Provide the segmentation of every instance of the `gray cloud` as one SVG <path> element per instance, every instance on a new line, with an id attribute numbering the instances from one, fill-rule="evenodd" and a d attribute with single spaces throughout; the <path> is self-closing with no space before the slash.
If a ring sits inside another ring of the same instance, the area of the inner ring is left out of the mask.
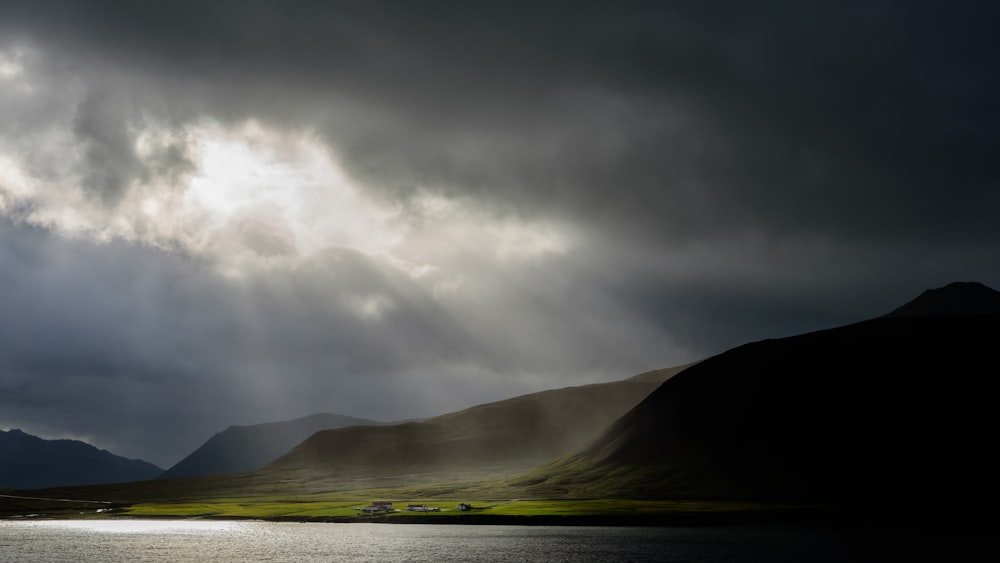
<path id="1" fill-rule="evenodd" d="M 746 341 L 815 329 L 884 313 L 924 289 L 966 278 L 1000 286 L 997 174 L 992 153 L 997 143 L 996 7 L 983 1 L 950 6 L 926 2 L 623 2 L 619 3 L 301 2 L 93 2 L 7 2 L 0 10 L 0 54 L 23 47 L 33 95 L 0 90 L 0 155 L 17 154 L 33 178 L 82 189 L 107 211 L 95 216 L 111 225 L 153 190 L 183 191 L 200 166 L 195 127 L 207 121 L 229 127 L 253 120 L 269 131 L 310 131 L 378 209 L 393 210 L 388 226 L 403 239 L 392 258 L 340 246 L 285 263 L 303 250 L 302 235 L 262 205 L 234 212 L 216 236 L 241 239 L 224 258 L 244 252 L 284 265 L 226 277 L 214 256 L 140 242 L 154 224 L 128 224 L 133 240 L 85 241 L 20 222 L 62 196 L 49 194 L 5 209 L 0 254 L 5 363 L 0 368 L 4 425 L 89 435 L 166 464 L 221 427 L 328 410 L 386 419 L 421 415 L 535 389 L 607 379 L 695 359 Z M 444 217 L 426 209 L 429 196 L 454 205 Z M 316 198 L 316 216 L 333 215 L 335 204 Z M 142 133 L 161 130 L 171 134 L 148 140 Z"/>
<path id="2" fill-rule="evenodd" d="M 958 226 L 936 216 L 942 202 L 926 196 L 948 187 L 948 209 L 977 216 L 978 231 L 992 224 L 980 213 L 983 175 L 991 173 L 985 148 L 995 142 L 997 113 L 987 94 L 997 88 L 985 47 L 991 44 L 990 6 L 943 11 L 925 4 L 860 3 L 835 8 L 773 1 L 750 7 L 723 2 L 694 7 L 678 3 L 627 3 L 613 10 L 601 4 L 469 6 L 442 3 L 442 10 L 396 3 L 237 4 L 134 6 L 128 3 L 74 2 L 34 25 L 59 36 L 89 65 L 121 65 L 217 116 L 262 115 L 295 122 L 318 121 L 354 172 L 398 196 L 421 183 L 517 204 L 520 208 L 589 213 L 599 220 L 642 225 L 667 234 L 702 233 L 706 214 L 713 225 L 766 226 L 773 230 L 856 230 L 861 236 L 889 229 L 911 236 L 951 234 Z M 617 205 L 604 204 L 611 189 Z"/>
<path id="3" fill-rule="evenodd" d="M 112 91 L 91 89 L 78 107 L 73 124 L 73 132 L 84 153 L 87 170 L 85 184 L 89 191 L 95 194 L 106 205 L 115 205 L 127 189 L 129 181 L 139 173 L 141 165 L 135 154 L 135 140 L 126 127 L 130 112 L 128 104 Z"/>

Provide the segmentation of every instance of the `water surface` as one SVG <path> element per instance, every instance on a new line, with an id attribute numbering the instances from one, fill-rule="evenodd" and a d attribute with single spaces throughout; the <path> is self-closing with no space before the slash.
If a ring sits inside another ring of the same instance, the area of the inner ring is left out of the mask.
<path id="1" fill-rule="evenodd" d="M 893 561 L 945 557 L 950 560 L 965 558 L 979 548 L 953 532 L 909 534 L 905 530 L 887 531 L 793 526 L 669 528 L 351 524 L 290 523 L 189 520 L 0 520 L 0 561 L 32 562 L 125 561 L 340 561 L 363 562 L 412 561 L 531 561 L 566 562 L 663 561 L 692 562 L 788 562 Z M 988 535 L 975 535 L 985 545 Z"/>

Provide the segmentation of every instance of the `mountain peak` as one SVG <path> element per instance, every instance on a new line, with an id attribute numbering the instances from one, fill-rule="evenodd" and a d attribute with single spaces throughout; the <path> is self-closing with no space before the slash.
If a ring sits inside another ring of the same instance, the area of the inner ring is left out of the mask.
<path id="1" fill-rule="evenodd" d="M 943 287 L 927 290 L 913 300 L 885 315 L 889 317 L 932 316 L 955 315 L 981 315 L 1000 314 L 1000 292 L 978 282 L 954 282 Z"/>

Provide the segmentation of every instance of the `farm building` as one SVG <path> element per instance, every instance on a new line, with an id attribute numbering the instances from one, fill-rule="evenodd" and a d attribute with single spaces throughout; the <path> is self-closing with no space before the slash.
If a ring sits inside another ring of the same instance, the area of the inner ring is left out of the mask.
<path id="1" fill-rule="evenodd" d="M 389 512 L 393 510 L 393 503 L 390 501 L 374 501 L 368 506 L 361 510 L 366 513 Z"/>
<path id="2" fill-rule="evenodd" d="M 441 510 L 436 507 L 429 507 L 424 504 L 409 504 L 406 509 L 407 511 L 418 512 L 437 512 Z"/>

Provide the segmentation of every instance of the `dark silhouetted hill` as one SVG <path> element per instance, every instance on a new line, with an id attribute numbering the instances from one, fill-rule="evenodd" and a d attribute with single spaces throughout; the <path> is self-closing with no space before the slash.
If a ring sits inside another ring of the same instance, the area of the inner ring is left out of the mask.
<path id="1" fill-rule="evenodd" d="M 999 428 L 994 388 L 998 373 L 996 345 L 1000 337 L 1000 315 L 991 313 L 996 293 L 987 287 L 961 284 L 929 292 L 892 315 L 834 329 L 747 344 L 701 362 L 670 379 L 580 453 L 541 468 L 520 482 L 528 495 L 558 495 L 781 500 L 936 506 L 980 504 L 1000 499 L 1000 464 L 993 450 Z M 982 312 L 976 304 L 977 295 L 983 299 Z"/>
<path id="2" fill-rule="evenodd" d="M 328 429 L 357 425 L 380 425 L 380 422 L 343 415 L 323 413 L 292 420 L 244 426 L 231 426 L 216 434 L 196 450 L 158 477 L 164 479 L 244 472 L 257 469 L 274 460 L 316 432 Z"/>
<path id="3" fill-rule="evenodd" d="M 20 489 L 127 482 L 152 479 L 162 472 L 161 468 L 144 461 L 124 458 L 77 440 L 46 440 L 15 429 L 8 431 L 0 431 L 0 487 Z"/>
<path id="4" fill-rule="evenodd" d="M 438 480 L 447 477 L 473 478 L 525 470 L 578 449 L 591 441 L 605 428 L 638 403 L 665 380 L 687 366 L 645 373 L 623 381 L 545 391 L 478 406 L 418 422 L 381 426 L 358 426 L 319 432 L 265 468 L 265 472 L 370 478 L 372 485 L 396 484 Z"/>
<path id="5" fill-rule="evenodd" d="M 924 291 L 920 296 L 891 312 L 887 316 L 897 317 L 906 316 L 971 315 L 1000 315 L 1000 292 L 977 282 L 955 282 L 943 287 Z"/>

